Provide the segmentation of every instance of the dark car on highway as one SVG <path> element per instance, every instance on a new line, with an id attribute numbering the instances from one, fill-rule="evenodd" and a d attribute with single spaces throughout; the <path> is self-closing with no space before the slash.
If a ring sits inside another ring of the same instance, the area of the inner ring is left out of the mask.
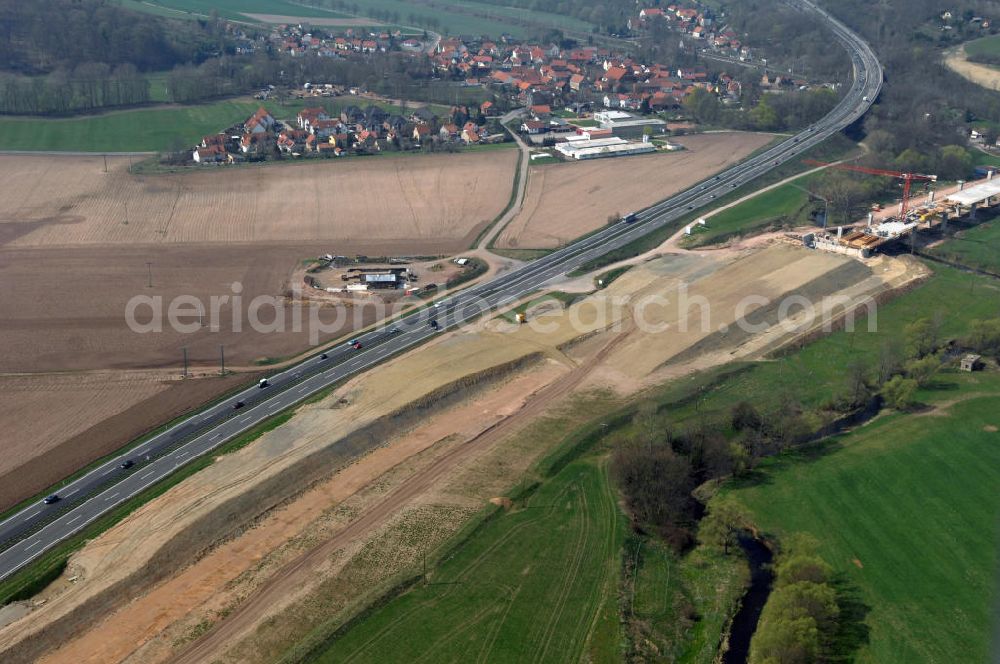
<path id="1" fill-rule="evenodd" d="M 128 459 L 124 461 L 118 466 L 122 469 L 127 469 L 131 468 L 134 464 L 134 460 Z"/>
<path id="2" fill-rule="evenodd" d="M 59 501 L 60 497 L 56 494 L 48 495 L 44 500 L 44 504 L 53 504 Z"/>
<path id="3" fill-rule="evenodd" d="M 244 407 L 245 403 L 242 401 L 238 401 L 233 404 L 233 409 L 239 409 L 243 407 Z"/>

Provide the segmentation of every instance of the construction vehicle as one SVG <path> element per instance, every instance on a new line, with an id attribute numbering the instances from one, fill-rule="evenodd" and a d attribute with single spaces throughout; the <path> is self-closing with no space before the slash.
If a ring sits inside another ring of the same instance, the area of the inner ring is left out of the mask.
<path id="1" fill-rule="evenodd" d="M 837 169 L 895 178 L 903 181 L 903 187 L 902 202 L 899 215 L 900 218 L 905 218 L 908 210 L 911 187 L 914 181 L 937 182 L 937 175 L 928 175 L 865 167 L 857 165 L 842 163 L 836 164 L 807 159 L 804 163 L 815 166 L 826 166 Z"/>

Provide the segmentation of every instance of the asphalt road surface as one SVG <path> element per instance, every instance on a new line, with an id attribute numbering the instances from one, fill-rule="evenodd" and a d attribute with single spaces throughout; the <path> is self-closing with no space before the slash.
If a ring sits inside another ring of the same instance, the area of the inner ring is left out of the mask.
<path id="1" fill-rule="evenodd" d="M 0 523 L 0 579 L 9 576 L 118 505 L 160 481 L 188 463 L 325 388 L 357 374 L 446 330 L 470 322 L 487 312 L 521 298 L 593 259 L 662 227 L 803 153 L 864 115 L 882 86 L 882 70 L 871 48 L 847 28 L 807 0 L 798 0 L 795 5 L 824 19 L 852 56 L 855 83 L 835 109 L 812 127 L 698 185 L 638 213 L 635 222 L 615 224 L 533 262 L 443 300 L 434 306 L 357 337 L 363 346 L 357 350 L 347 344 L 315 356 L 268 379 L 268 387 L 252 387 L 190 417 L 127 452 L 108 461 L 58 490 L 59 500 L 52 504 L 37 503 L 22 509 Z"/>

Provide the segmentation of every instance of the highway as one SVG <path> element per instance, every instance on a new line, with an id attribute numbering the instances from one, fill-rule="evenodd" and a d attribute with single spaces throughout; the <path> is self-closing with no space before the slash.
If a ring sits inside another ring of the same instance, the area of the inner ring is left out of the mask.
<path id="1" fill-rule="evenodd" d="M 882 72 L 876 56 L 863 40 L 808 0 L 798 0 L 792 5 L 821 17 L 851 54 L 854 71 L 853 85 L 833 111 L 810 128 L 681 193 L 639 212 L 635 222 L 615 224 L 535 261 L 442 300 L 438 304 L 356 337 L 363 345 L 358 351 L 347 344 L 314 356 L 269 378 L 267 387 L 252 386 L 176 424 L 134 448 L 115 457 L 58 490 L 60 500 L 52 504 L 35 503 L 0 521 L 0 579 L 6 578 L 119 505 L 198 458 L 314 394 L 418 345 L 450 328 L 454 328 L 523 297 L 591 260 L 633 241 L 688 214 L 790 160 L 854 122 L 865 113 L 882 88 Z M 440 329 L 430 326 L 433 319 Z"/>

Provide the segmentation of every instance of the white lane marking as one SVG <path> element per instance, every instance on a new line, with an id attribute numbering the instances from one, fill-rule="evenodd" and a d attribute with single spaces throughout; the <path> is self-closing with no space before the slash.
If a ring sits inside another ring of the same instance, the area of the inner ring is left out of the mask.
<path id="1" fill-rule="evenodd" d="M 305 392 L 308 388 L 308 385 L 304 385 L 306 386 L 302 386 L 297 392 L 301 394 L 301 393 Z"/>
<path id="2" fill-rule="evenodd" d="M 36 541 L 30 544 L 25 547 L 25 550 L 29 550 L 34 547 L 40 544 L 41 540 L 36 540 Z"/>
<path id="3" fill-rule="evenodd" d="M 82 515 L 78 515 L 67 521 L 67 525 L 71 524 L 78 520 L 82 517 Z"/>
<path id="4" fill-rule="evenodd" d="M 215 433 L 211 438 L 212 442 L 213 441 L 220 437 L 221 434 L 219 433 Z"/>
<path id="5" fill-rule="evenodd" d="M 140 477 L 140 480 L 144 479 L 148 477 L 153 474 L 154 474 L 155 471 L 150 471 Z"/>
<path id="6" fill-rule="evenodd" d="M 114 470 L 113 466 L 112 468 L 111 468 L 103 473 L 102 476 L 105 476 Z"/>
<path id="7" fill-rule="evenodd" d="M 180 459 L 188 455 L 189 452 L 185 451 L 175 455 L 174 459 Z"/>
<path id="8" fill-rule="evenodd" d="M 105 499 L 106 502 L 111 500 L 117 497 L 120 494 L 117 492 L 111 495 L 106 498 Z"/>
<path id="9" fill-rule="evenodd" d="M 64 497 L 68 497 L 73 495 L 74 494 L 79 490 L 77 489 L 73 489 L 64 494 Z"/>
<path id="10" fill-rule="evenodd" d="M 281 404 L 279 403 L 275 403 L 269 407 L 268 410 L 269 412 L 273 412 L 273 411 L 281 406 Z"/>
<path id="11" fill-rule="evenodd" d="M 41 511 L 40 509 L 25 517 L 25 521 L 26 520 L 30 519 L 38 515 Z"/>

